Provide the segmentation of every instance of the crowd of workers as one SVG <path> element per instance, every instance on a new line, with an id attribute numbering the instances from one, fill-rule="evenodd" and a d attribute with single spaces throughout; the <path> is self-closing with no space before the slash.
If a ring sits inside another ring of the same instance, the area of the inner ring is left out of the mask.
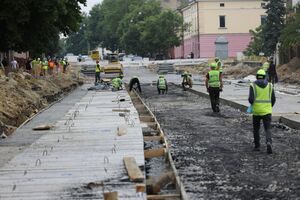
<path id="1" fill-rule="evenodd" d="M 50 57 L 41 59 L 39 58 L 34 59 L 28 58 L 25 63 L 25 66 L 21 66 L 14 57 L 10 63 L 9 63 L 7 58 L 5 56 L 0 63 L 1 68 L 0 69 L 4 71 L 5 75 L 8 75 L 9 72 L 17 72 L 22 69 L 22 70 L 27 72 L 31 74 L 35 77 L 40 77 L 53 76 L 62 73 L 66 73 L 67 68 L 69 64 L 67 59 L 52 58 Z"/>
<path id="2" fill-rule="evenodd" d="M 248 99 L 250 104 L 251 112 L 253 115 L 253 127 L 254 147 L 254 151 L 260 151 L 260 138 L 259 131 L 261 122 L 262 120 L 266 135 L 267 153 L 272 154 L 272 138 L 270 128 L 271 128 L 272 114 L 272 107 L 274 106 L 276 99 L 273 84 L 278 81 L 274 63 L 271 59 L 270 59 L 261 66 L 256 75 L 256 81 L 250 84 L 249 95 Z M 223 68 L 223 64 L 219 58 L 215 58 L 213 62 L 209 64 L 210 69 L 206 76 L 205 85 L 210 98 L 212 110 L 216 113 L 220 113 L 220 94 L 223 90 L 223 82 L 222 78 Z M 156 83 L 158 94 L 167 94 L 168 90 L 168 84 L 166 78 L 161 73 Z M 192 88 L 192 74 L 186 71 L 182 75 L 182 82 L 181 84 L 184 91 L 188 88 Z M 141 85 L 137 75 L 131 78 L 129 85 L 129 92 L 134 89 L 140 93 L 142 93 Z M 122 86 L 122 81 L 123 75 L 121 75 L 111 80 L 112 90 L 115 91 L 123 89 Z M 100 82 L 100 72 L 101 70 L 99 62 L 97 60 L 95 70 L 95 83 Z"/>

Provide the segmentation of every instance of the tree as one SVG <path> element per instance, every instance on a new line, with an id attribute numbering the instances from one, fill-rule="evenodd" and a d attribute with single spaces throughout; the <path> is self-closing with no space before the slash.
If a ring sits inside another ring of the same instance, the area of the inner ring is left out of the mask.
<path id="1" fill-rule="evenodd" d="M 87 39 L 87 20 L 87 16 L 83 16 L 83 20 L 81 24 L 78 32 L 71 33 L 67 39 L 65 44 L 66 48 L 65 50 L 66 52 L 70 52 L 76 54 L 88 54 L 88 49 L 89 43 Z"/>
<path id="2" fill-rule="evenodd" d="M 284 4 L 284 0 L 263 0 L 267 2 L 266 7 L 264 7 L 268 10 L 266 11 L 267 15 L 266 22 L 263 26 L 262 28 L 263 46 L 263 52 L 268 56 L 273 55 L 275 50 L 276 50 L 276 44 L 278 43 L 281 32 L 283 30 L 284 26 L 284 17 L 286 13 L 285 5 Z"/>
<path id="3" fill-rule="evenodd" d="M 294 13 L 288 18 L 286 26 L 283 30 L 281 35 L 280 37 L 281 47 L 283 48 L 287 48 L 293 45 L 298 44 L 300 43 L 300 5 L 299 3 L 295 9 L 297 11 Z"/>
<path id="4" fill-rule="evenodd" d="M 262 26 L 260 26 L 254 30 L 251 30 L 249 31 L 251 35 L 251 41 L 248 46 L 246 50 L 244 52 L 245 55 L 248 56 L 256 55 L 257 57 L 262 51 L 263 53 L 263 45 Z"/>
<path id="5" fill-rule="evenodd" d="M 53 0 L 49 1 L 41 0 L 0 0 L 0 22 L 1 26 L 0 37 L 1 38 L 0 45 L 0 50 L 5 51 L 12 49 L 18 51 L 26 51 L 28 50 L 33 53 L 39 53 L 46 52 L 49 46 L 54 43 L 58 44 L 59 34 L 63 34 L 65 35 L 69 34 L 73 31 L 77 31 L 81 17 L 80 4 L 85 4 L 86 0 Z"/>

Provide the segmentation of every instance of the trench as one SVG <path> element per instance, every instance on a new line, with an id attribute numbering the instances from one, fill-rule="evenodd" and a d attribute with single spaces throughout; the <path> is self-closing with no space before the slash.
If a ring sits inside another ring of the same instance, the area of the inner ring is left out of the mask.
<path id="1" fill-rule="evenodd" d="M 273 145 L 273 154 L 269 155 L 266 152 L 266 147 L 264 138 L 264 134 L 261 130 L 261 152 L 253 152 L 252 120 L 248 115 L 238 110 L 226 105 L 221 105 L 221 112 L 216 114 L 211 111 L 209 99 L 183 90 L 171 84 L 168 94 L 164 95 L 158 95 L 155 86 L 144 85 L 141 98 L 154 114 L 166 136 L 170 146 L 169 150 L 174 161 L 176 169 L 187 193 L 189 199 L 298 199 L 300 195 L 300 161 L 299 157 L 300 153 L 300 132 L 279 123 L 272 123 Z"/>

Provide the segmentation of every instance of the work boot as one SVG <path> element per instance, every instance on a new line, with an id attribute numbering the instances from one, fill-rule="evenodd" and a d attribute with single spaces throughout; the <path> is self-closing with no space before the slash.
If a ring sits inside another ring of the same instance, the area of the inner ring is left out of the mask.
<path id="1" fill-rule="evenodd" d="M 260 146 L 259 145 L 255 145 L 255 146 L 253 150 L 254 151 L 260 151 Z"/>
<path id="2" fill-rule="evenodd" d="M 271 143 L 268 142 L 267 145 L 267 152 L 268 154 L 272 154 L 272 147 Z"/>

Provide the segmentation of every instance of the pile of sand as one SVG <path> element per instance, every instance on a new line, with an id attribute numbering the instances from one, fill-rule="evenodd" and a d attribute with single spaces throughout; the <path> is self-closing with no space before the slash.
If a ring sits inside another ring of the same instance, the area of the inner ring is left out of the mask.
<path id="1" fill-rule="evenodd" d="M 17 127 L 41 109 L 57 99 L 66 92 L 74 88 L 79 84 L 83 84 L 83 80 L 73 73 L 65 74 L 59 77 L 39 78 L 34 78 L 29 74 L 25 72 L 21 72 L 15 73 L 11 72 L 13 73 L 9 73 L 8 77 L 4 76 L 0 76 L 0 132 L 0 136 L 4 130 L 5 134 L 10 134 L 7 127 Z"/>
<path id="2" fill-rule="evenodd" d="M 288 63 L 278 67 L 277 69 L 277 73 L 279 80 L 279 81 L 287 83 L 298 84 L 300 84 L 300 58 L 296 57 L 295 57 Z"/>
<path id="3" fill-rule="evenodd" d="M 257 67 L 253 67 L 240 63 L 234 66 L 225 66 L 223 69 L 223 73 L 224 77 L 229 78 L 240 79 L 245 77 L 249 75 L 255 75 L 258 69 Z"/>

